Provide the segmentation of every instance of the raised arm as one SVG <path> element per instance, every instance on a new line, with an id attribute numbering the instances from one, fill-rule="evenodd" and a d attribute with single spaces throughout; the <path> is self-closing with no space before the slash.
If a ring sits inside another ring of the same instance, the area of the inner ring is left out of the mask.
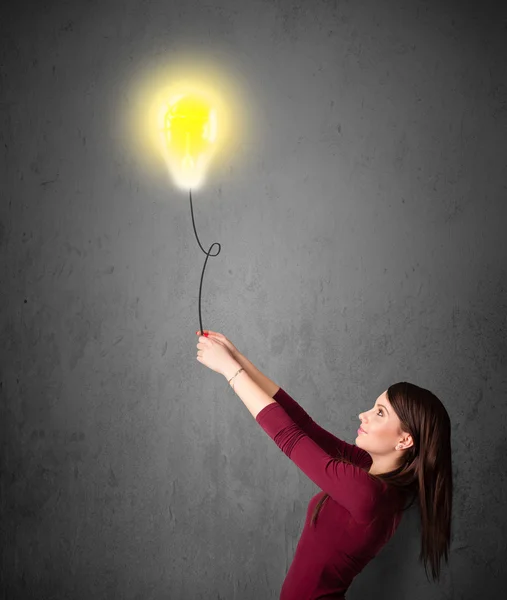
<path id="1" fill-rule="evenodd" d="M 266 393 L 280 405 L 294 422 L 322 449 L 331 456 L 342 455 L 356 465 L 362 467 L 369 466 L 368 460 L 371 464 L 371 457 L 360 448 L 337 437 L 314 422 L 307 412 L 283 389 L 260 371 L 242 354 L 238 353 L 235 357 L 236 361 L 243 367 L 251 379 Z"/>
<path id="2" fill-rule="evenodd" d="M 357 522 L 365 523 L 370 521 L 375 512 L 378 497 L 384 491 L 379 483 L 371 479 L 365 469 L 333 457 L 321 447 L 300 427 L 295 423 L 277 402 L 271 402 L 258 412 L 256 419 L 259 424 L 277 445 L 284 454 L 290 459 L 322 490 L 328 494 L 337 502 L 346 508 Z M 357 451 L 367 455 L 367 453 L 356 447 Z"/>
<path id="3" fill-rule="evenodd" d="M 280 388 L 280 387 L 260 371 L 241 353 L 238 352 L 234 354 L 235 360 L 243 367 L 251 379 L 266 393 L 272 398 Z"/>

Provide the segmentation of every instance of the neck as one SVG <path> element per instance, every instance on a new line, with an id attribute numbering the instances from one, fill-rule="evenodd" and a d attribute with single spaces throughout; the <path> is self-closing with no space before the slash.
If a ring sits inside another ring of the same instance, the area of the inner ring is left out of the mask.
<path id="1" fill-rule="evenodd" d="M 398 465 L 397 466 L 397 462 L 390 457 L 372 457 L 373 461 L 371 466 L 368 472 L 373 475 L 377 475 L 387 473 L 396 469 Z"/>

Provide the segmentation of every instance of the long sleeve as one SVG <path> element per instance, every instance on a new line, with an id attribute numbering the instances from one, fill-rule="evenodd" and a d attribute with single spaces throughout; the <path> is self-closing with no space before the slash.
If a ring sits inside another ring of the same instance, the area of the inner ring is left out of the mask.
<path id="1" fill-rule="evenodd" d="M 377 484 L 368 475 L 364 468 L 343 462 L 329 453 L 289 416 L 282 405 L 277 402 L 267 406 L 258 413 L 256 420 L 263 429 L 274 441 L 283 453 L 322 490 L 330 495 L 335 501 L 341 505 L 359 522 L 367 522 L 375 511 Z M 330 445 L 330 438 L 324 435 L 324 444 Z M 313 435 L 319 436 L 319 432 L 310 425 Z M 340 446 L 346 442 L 338 440 Z M 308 428 L 308 422 L 303 425 Z"/>
<path id="2" fill-rule="evenodd" d="M 273 397 L 273 398 L 284 410 L 291 419 L 318 445 L 327 453 L 331 456 L 335 457 L 339 454 L 360 467 L 369 468 L 372 462 L 371 456 L 366 452 L 354 445 L 348 443 L 334 435 L 317 424 L 295 400 L 284 390 L 281 387 Z"/>

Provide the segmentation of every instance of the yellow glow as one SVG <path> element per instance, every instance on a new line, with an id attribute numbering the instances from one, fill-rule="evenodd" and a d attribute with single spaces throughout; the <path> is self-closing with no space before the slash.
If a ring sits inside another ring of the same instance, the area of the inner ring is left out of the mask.
<path id="1" fill-rule="evenodd" d="M 175 86 L 175 91 L 161 106 L 159 111 L 158 124 L 161 140 L 161 148 L 170 172 L 177 186 L 186 189 L 197 189 L 203 181 L 208 167 L 217 146 L 217 124 L 220 101 L 217 97 L 191 86 L 187 83 Z"/>
<path id="2" fill-rule="evenodd" d="M 128 107 L 122 111 L 121 132 L 127 131 L 131 149 L 148 169 L 164 165 L 176 186 L 182 189 L 197 189 L 205 183 L 212 163 L 213 169 L 236 166 L 244 151 L 253 141 L 254 128 L 250 126 L 255 120 L 251 105 L 252 94 L 246 94 L 247 83 L 238 69 L 231 64 L 226 65 L 228 59 L 212 61 L 208 58 L 195 55 L 182 58 L 172 57 L 171 66 L 146 68 L 141 75 L 131 78 Z"/>

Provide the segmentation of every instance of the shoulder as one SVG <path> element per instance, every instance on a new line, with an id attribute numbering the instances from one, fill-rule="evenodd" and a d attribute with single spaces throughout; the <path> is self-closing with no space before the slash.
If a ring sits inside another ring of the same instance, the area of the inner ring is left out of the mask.
<path id="1" fill-rule="evenodd" d="M 361 448 L 353 444 L 352 448 L 353 448 L 352 452 L 354 455 L 356 464 L 367 469 L 371 467 L 373 461 L 371 455 L 367 452 Z"/>

